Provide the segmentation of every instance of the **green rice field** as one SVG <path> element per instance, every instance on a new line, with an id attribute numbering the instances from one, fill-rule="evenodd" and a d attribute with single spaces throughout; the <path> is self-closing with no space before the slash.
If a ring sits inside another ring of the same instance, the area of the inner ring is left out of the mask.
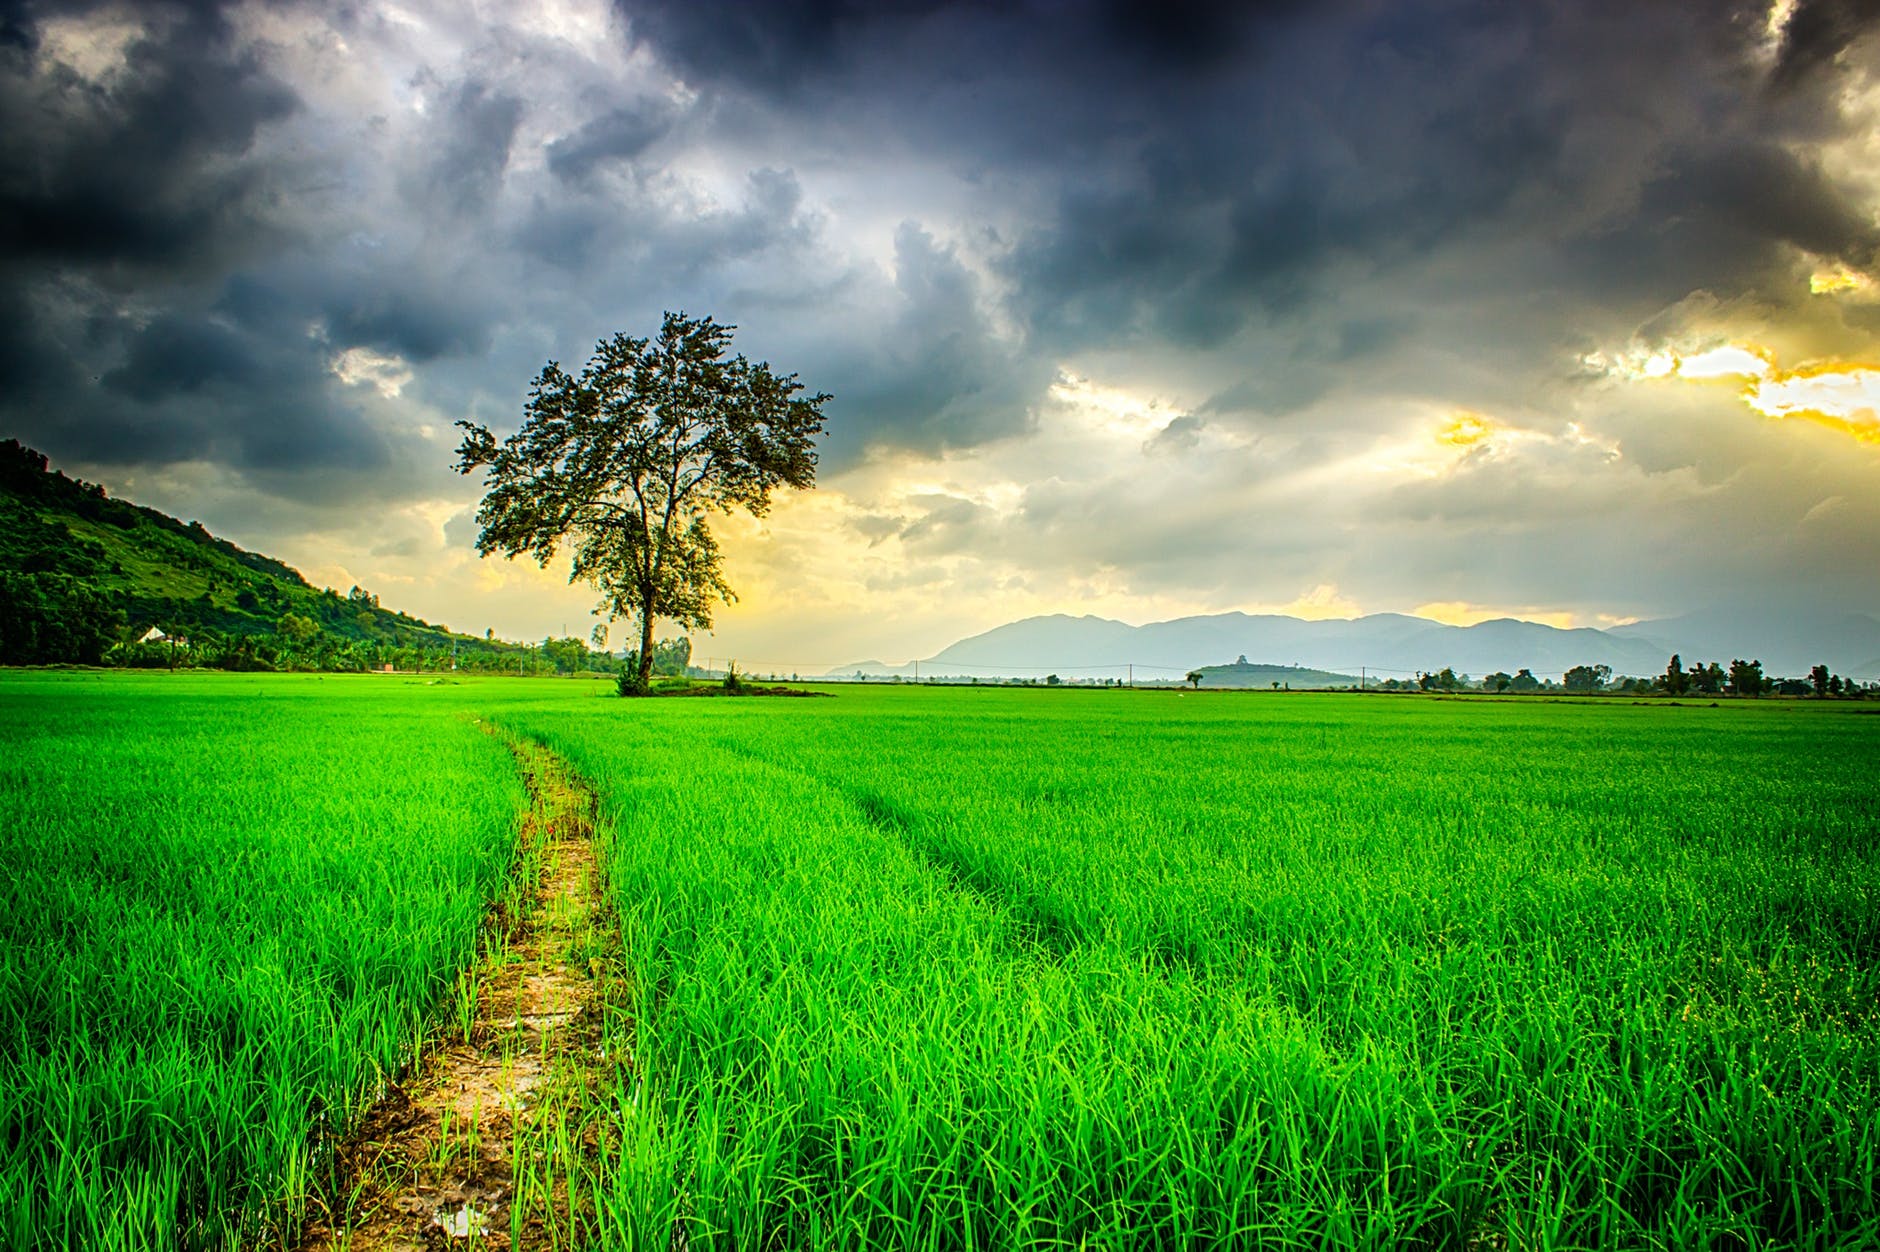
<path id="1" fill-rule="evenodd" d="M 596 794 L 624 952 L 627 1011 L 607 1018 L 615 1080 L 560 1116 L 599 1150 L 583 1187 L 595 1210 L 581 1245 L 611 1248 L 1849 1248 L 1880 1245 L 1880 727 L 1863 705 L 1770 700 L 1693 704 L 1167 691 L 836 687 L 834 699 L 613 700 L 610 685 L 565 681 L 13 673 L 0 687 L 0 1244 L 13 1248 L 293 1246 L 298 1219 L 333 1186 L 327 1149 L 448 1013 L 487 903 L 505 891 L 524 788 L 505 740 L 537 741 L 568 761 Z"/>

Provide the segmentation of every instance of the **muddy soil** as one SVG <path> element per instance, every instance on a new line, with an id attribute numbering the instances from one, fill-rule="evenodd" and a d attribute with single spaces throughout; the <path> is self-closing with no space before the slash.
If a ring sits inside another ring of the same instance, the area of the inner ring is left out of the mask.
<path id="1" fill-rule="evenodd" d="M 308 1223 L 301 1247 L 311 1250 L 536 1249 L 569 1247 L 583 1241 L 593 1217 L 589 1191 L 598 1171 L 602 1120 L 592 1115 L 616 1086 L 622 1057 L 605 1056 L 603 1025 L 609 1006 L 624 1002 L 619 976 L 619 932 L 594 846 L 594 797 L 562 761 L 536 744 L 511 744 L 528 784 L 532 806 L 518 838 L 517 874 L 540 868 L 534 896 L 500 902 L 491 912 L 483 958 L 459 983 L 440 1035 L 411 1073 L 388 1087 L 355 1133 L 335 1148 L 340 1184 Z"/>

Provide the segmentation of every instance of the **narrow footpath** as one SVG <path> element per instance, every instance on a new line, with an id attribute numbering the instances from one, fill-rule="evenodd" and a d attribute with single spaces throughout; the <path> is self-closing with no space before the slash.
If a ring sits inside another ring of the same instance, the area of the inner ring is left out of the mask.
<path id="1" fill-rule="evenodd" d="M 623 1057 L 606 1056 L 604 1027 L 609 1005 L 621 1005 L 619 930 L 594 845 L 594 798 L 563 761 L 538 745 L 518 740 L 510 743 L 528 786 L 532 806 L 519 834 L 511 882 L 537 886 L 512 893 L 492 907 L 482 957 L 459 981 L 441 1032 L 428 1041 L 421 1062 L 372 1106 L 360 1128 L 335 1150 L 344 1192 L 308 1222 L 302 1248 L 382 1252 L 437 1248 L 534 1250 L 578 1246 L 593 1231 L 593 1199 L 607 1119 L 601 1116 Z"/>

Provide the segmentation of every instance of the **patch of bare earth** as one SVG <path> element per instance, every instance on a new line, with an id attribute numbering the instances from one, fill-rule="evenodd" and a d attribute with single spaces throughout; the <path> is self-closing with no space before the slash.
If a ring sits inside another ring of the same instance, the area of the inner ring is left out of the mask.
<path id="1" fill-rule="evenodd" d="M 520 833 L 514 881 L 526 882 L 538 871 L 534 895 L 510 896 L 492 910 L 491 938 L 478 967 L 460 981 L 444 1031 L 410 1074 L 389 1087 L 354 1134 L 336 1147 L 338 1191 L 306 1225 L 303 1248 L 368 1251 L 445 1248 L 547 1249 L 579 1245 L 593 1230 L 592 1184 L 598 1176 L 602 1119 L 592 1115 L 617 1077 L 604 1048 L 604 1014 L 623 1000 L 617 974 L 619 934 L 594 846 L 593 797 L 559 758 L 535 744 L 511 745 L 528 783 L 532 806 Z"/>

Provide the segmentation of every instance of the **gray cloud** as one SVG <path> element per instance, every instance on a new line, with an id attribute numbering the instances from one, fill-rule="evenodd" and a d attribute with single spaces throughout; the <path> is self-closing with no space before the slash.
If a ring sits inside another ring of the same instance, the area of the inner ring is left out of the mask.
<path id="1" fill-rule="evenodd" d="M 1189 452 L 1199 446 L 1200 436 L 1206 424 L 1204 419 L 1195 415 L 1184 414 L 1173 418 L 1146 442 L 1145 450 L 1152 453 Z"/>
<path id="2" fill-rule="evenodd" d="M 125 279 L 198 273 L 250 254 L 279 237 L 280 170 L 242 160 L 261 128 L 294 112 L 297 95 L 265 67 L 253 50 L 234 46 L 227 25 L 212 6 L 154 5 L 148 12 L 156 19 L 125 49 L 123 66 L 106 82 L 93 82 L 62 66 L 43 65 L 34 18 L 10 17 L 11 48 L 0 48 L 0 112 L 12 120 L 0 133 L 0 264 L 15 270 L 65 266 L 112 267 Z"/>
<path id="3" fill-rule="evenodd" d="M 462 215 L 474 214 L 488 206 L 500 186 L 525 105 L 519 97 L 471 78 L 449 86 L 437 122 L 436 154 L 427 168 L 429 184 L 422 197 L 434 210 Z"/>
<path id="4" fill-rule="evenodd" d="M 111 361 L 90 386 L 77 388 L 60 410 L 31 410 L 23 426 L 32 438 L 45 436 L 67 456 L 102 465 L 131 466 L 203 459 L 271 477 L 279 489 L 298 498 L 317 498 L 329 492 L 357 498 L 360 476 L 393 469 L 395 440 L 332 390 L 324 354 L 302 336 L 282 340 L 261 327 L 244 326 L 208 309 L 171 309 L 148 319 L 88 317 L 86 352 L 94 361 Z"/>
<path id="5" fill-rule="evenodd" d="M 547 144 L 547 161 L 550 170 L 559 178 L 576 184 L 585 181 L 598 166 L 637 159 L 673 129 L 679 111 L 667 101 L 654 99 L 633 100 L 583 123 L 578 129 Z"/>
<path id="6" fill-rule="evenodd" d="M 956 254 L 915 223 L 906 222 L 896 230 L 894 294 L 891 317 L 868 333 L 863 356 L 829 364 L 830 389 L 835 392 L 833 449 L 836 455 L 877 440 L 927 451 L 974 444 L 1020 432 L 1030 424 L 1030 409 L 1050 383 L 1051 371 L 1046 362 L 1026 361 L 991 333 L 979 284 Z"/>
<path id="7" fill-rule="evenodd" d="M 466 550 L 473 550 L 481 529 L 475 519 L 475 509 L 466 509 L 455 514 L 447 520 L 443 529 L 446 546 Z"/>
<path id="8" fill-rule="evenodd" d="M 144 403 L 200 393 L 213 386 L 258 387 L 270 380 L 268 371 L 252 343 L 226 323 L 210 318 L 184 316 L 168 311 L 143 326 L 130 338 L 123 363 L 107 372 L 101 379 L 102 388 Z"/>
<path id="9" fill-rule="evenodd" d="M 1865 125 L 1841 94 L 1874 61 L 1872 0 L 1802 0 L 1772 44 L 1765 5 L 1717 0 L 1662 7 L 1583 3 L 1000 5 L 969 2 L 619 3 L 607 43 L 505 14 L 483 29 L 429 0 L 411 7 L 416 35 L 363 9 L 269 8 L 294 34 L 269 34 L 254 8 L 179 4 L 132 9 L 143 29 L 103 73 L 59 62 L 59 28 L 106 15 L 94 4 L 0 4 L 0 109 L 23 124 L 0 131 L 0 426 L 61 456 L 122 468 L 202 460 L 281 498 L 406 501 L 458 485 L 420 429 L 466 415 L 507 425 L 543 359 L 579 360 L 610 331 L 644 332 L 670 307 L 738 323 L 738 346 L 833 394 L 825 476 L 898 452 L 940 457 L 1032 439 L 1059 368 L 1182 400 L 1126 468 L 1047 481 L 1053 466 L 1014 466 L 1030 488 L 1009 516 L 962 497 L 867 510 L 860 533 L 929 558 L 997 549 L 1043 565 L 1113 569 L 1149 588 L 1227 586 L 1237 578 L 1369 578 L 1377 588 L 1472 567 L 1505 584 L 1553 559 L 1529 517 L 1616 537 L 1610 518 L 1720 554 L 1706 495 L 1766 455 L 1756 418 L 1711 397 L 1701 419 L 1672 400 L 1600 391 L 1573 363 L 1590 349 L 1682 333 L 1700 291 L 1716 313 L 1804 327 L 1821 354 L 1860 355 L 1880 333 L 1880 305 L 1814 303 L 1801 280 L 1813 256 L 1870 272 L 1880 261 L 1874 206 L 1826 152 Z M 1554 433 L 1574 414 L 1622 444 L 1624 469 L 1531 455 L 1384 492 L 1325 525 L 1406 529 L 1422 546 L 1296 531 L 1270 484 L 1448 407 L 1476 407 Z M 1862 485 L 1801 472 L 1756 482 L 1797 516 L 1831 494 L 1858 501 Z M 411 378 L 395 402 L 334 372 L 349 348 L 380 355 Z M 1831 510 L 1757 559 L 1846 548 L 1846 522 Z M 1197 479 L 1191 463 L 1218 440 L 1252 452 Z"/>
<path id="10" fill-rule="evenodd" d="M 1771 76 L 1772 86 L 1779 90 L 1792 88 L 1833 61 L 1880 18 L 1880 4 L 1872 0 L 1801 0 L 1795 6 L 1785 25 L 1776 65 Z"/>
<path id="11" fill-rule="evenodd" d="M 1808 33 L 1830 16 L 1836 53 L 1864 17 L 1858 4 L 1803 6 L 1791 21 L 1778 65 L 1793 86 L 1775 105 L 1758 92 L 1762 11 L 1721 0 L 1675 7 L 1527 6 L 1179 6 L 1171 12 L 1092 6 L 1022 17 L 965 4 L 626 5 L 627 16 L 692 79 L 824 128 L 862 105 L 881 129 L 916 134 L 937 156 L 976 178 L 1001 170 L 1042 190 L 1046 211 L 1018 227 L 1001 262 L 1026 327 L 1041 345 L 1063 353 L 1123 339 L 1218 347 L 1240 331 L 1314 315 L 1330 279 L 1383 279 L 1438 252 L 1516 233 L 1555 240 L 1572 259 L 1558 270 L 1585 283 L 1658 280 L 1639 297 L 1673 301 L 1698 284 L 1676 258 L 1725 244 L 1750 251 L 1737 267 L 1748 271 L 1784 245 L 1846 237 L 1850 222 L 1836 191 L 1782 145 L 1831 109 L 1831 57 L 1803 53 L 1827 37 Z M 1627 235 L 1673 227 L 1668 261 L 1641 272 Z"/>
<path id="12" fill-rule="evenodd" d="M 421 266 L 401 267 L 357 274 L 352 283 L 326 285 L 320 305 L 328 336 L 339 346 L 369 346 L 421 363 L 444 357 L 481 353 L 488 345 L 491 321 L 501 315 L 473 277 L 429 272 Z"/>

